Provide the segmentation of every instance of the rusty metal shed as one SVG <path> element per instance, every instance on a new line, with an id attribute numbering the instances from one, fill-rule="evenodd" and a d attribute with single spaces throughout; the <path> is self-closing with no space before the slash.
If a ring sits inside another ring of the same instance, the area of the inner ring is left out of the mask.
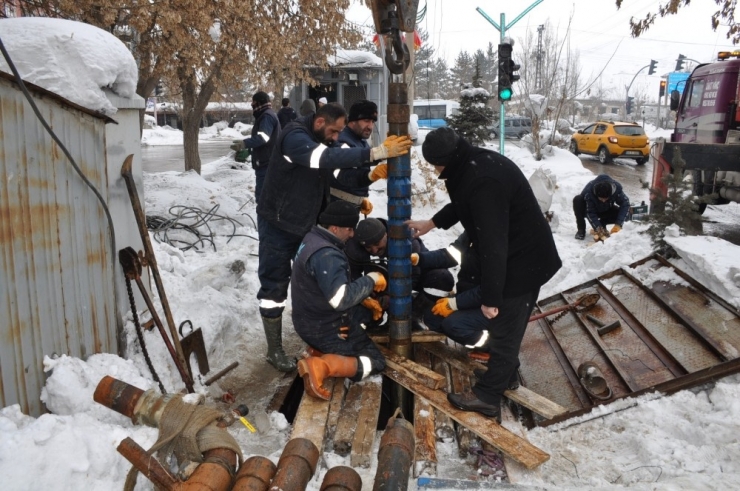
<path id="1" fill-rule="evenodd" d="M 0 186 L 0 315 L 0 407 L 18 403 L 24 413 L 37 416 L 46 411 L 39 397 L 45 381 L 43 356 L 68 355 L 83 358 L 95 353 L 119 353 L 123 309 L 116 306 L 116 293 L 125 300 L 125 291 L 117 292 L 117 284 L 122 285 L 110 239 L 111 231 L 102 204 L 78 174 L 37 118 L 21 90 L 11 75 L 0 72 Z M 40 112 L 69 151 L 84 174 L 102 196 L 108 207 L 120 209 L 122 205 L 110 206 L 111 195 L 127 195 L 115 189 L 121 179 L 117 174 L 112 177 L 106 161 L 112 150 L 106 147 L 107 125 L 112 119 L 90 111 L 32 84 L 25 84 Z M 126 231 L 132 228 L 133 214 L 121 219 L 119 210 L 114 217 Z"/>

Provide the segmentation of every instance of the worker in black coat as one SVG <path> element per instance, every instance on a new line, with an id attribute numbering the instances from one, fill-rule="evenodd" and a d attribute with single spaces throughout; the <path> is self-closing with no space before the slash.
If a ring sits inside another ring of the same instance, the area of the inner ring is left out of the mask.
<path id="1" fill-rule="evenodd" d="M 593 229 L 594 240 L 602 241 L 611 235 L 620 231 L 629 212 L 630 206 L 629 198 L 624 192 L 621 184 L 605 174 L 601 174 L 587 184 L 580 194 L 576 195 L 573 200 L 573 208 L 577 224 L 577 231 L 575 238 L 582 241 L 585 237 L 586 231 L 585 222 L 587 218 Z M 611 230 L 607 231 L 606 226 L 613 223 Z"/>
<path id="2" fill-rule="evenodd" d="M 488 369 L 469 392 L 448 394 L 448 400 L 461 410 L 474 411 L 500 420 L 500 404 L 503 394 L 519 365 L 518 356 L 522 339 L 541 287 L 555 274 L 562 265 L 549 227 L 526 178 L 515 163 L 496 152 L 471 145 L 450 128 L 445 127 L 429 132 L 422 147 L 423 156 L 439 173 L 439 178 L 444 180 L 451 202 L 429 220 L 406 221 L 415 238 L 435 228 L 447 229 L 459 222 L 468 234 L 471 249 L 479 260 L 481 305 L 480 312 L 488 321 L 489 354 Z M 441 314 L 454 312 L 448 298 L 442 298 L 434 305 Z"/>

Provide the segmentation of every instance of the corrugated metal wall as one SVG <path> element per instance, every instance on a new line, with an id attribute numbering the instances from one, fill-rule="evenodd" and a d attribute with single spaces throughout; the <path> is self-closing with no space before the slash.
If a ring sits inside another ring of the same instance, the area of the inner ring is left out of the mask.
<path id="1" fill-rule="evenodd" d="M 65 354 L 82 358 L 94 353 L 105 352 L 116 353 L 116 308 L 108 224 L 101 204 L 75 171 L 67 159 L 38 121 L 22 93 L 14 84 L 0 77 L 0 317 L 0 407 L 18 403 L 24 413 L 37 416 L 45 411 L 39 397 L 44 383 L 43 356 Z M 106 199 L 105 120 L 64 105 L 57 97 L 31 92 L 42 114 L 68 149 L 84 173 Z"/>

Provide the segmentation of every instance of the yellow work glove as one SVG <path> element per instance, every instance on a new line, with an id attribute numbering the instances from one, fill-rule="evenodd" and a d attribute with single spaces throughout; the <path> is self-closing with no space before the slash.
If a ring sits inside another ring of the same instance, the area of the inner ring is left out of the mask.
<path id="1" fill-rule="evenodd" d="M 432 308 L 432 313 L 445 318 L 452 314 L 457 309 L 455 297 L 449 297 L 447 298 L 443 298 L 438 300 Z"/>
<path id="2" fill-rule="evenodd" d="M 412 266 L 417 266 L 419 261 L 419 254 L 417 253 L 413 253 L 410 255 L 410 259 Z"/>
<path id="3" fill-rule="evenodd" d="M 387 179 L 388 173 L 387 163 L 382 163 L 376 166 L 375 166 L 373 170 L 369 172 L 368 178 L 373 182 L 375 182 L 380 179 Z"/>
<path id="4" fill-rule="evenodd" d="M 623 228 L 620 226 L 615 224 L 611 229 L 610 232 L 610 234 L 614 234 L 619 232 Z"/>
<path id="5" fill-rule="evenodd" d="M 398 136 L 392 135 L 387 137 L 383 144 L 371 149 L 370 158 L 373 161 L 384 160 L 388 158 L 398 157 L 407 153 L 412 145 L 410 138 L 406 135 Z"/>
<path id="6" fill-rule="evenodd" d="M 229 148 L 237 152 L 244 149 L 245 148 L 243 140 L 232 140 L 232 144 Z"/>
<path id="7" fill-rule="evenodd" d="M 364 299 L 361 304 L 366 308 L 372 312 L 373 316 L 373 320 L 376 321 L 383 317 L 383 309 L 379 302 L 373 298 L 369 297 Z"/>
<path id="8" fill-rule="evenodd" d="M 373 279 L 375 283 L 374 287 L 374 291 L 377 292 L 384 291 L 387 286 L 387 282 L 385 278 L 381 273 L 375 272 L 371 272 L 366 275 Z"/>
<path id="9" fill-rule="evenodd" d="M 367 216 L 368 215 L 372 212 L 373 208 L 373 206 L 371 202 L 368 198 L 363 198 L 360 207 L 360 211 L 363 215 Z"/>

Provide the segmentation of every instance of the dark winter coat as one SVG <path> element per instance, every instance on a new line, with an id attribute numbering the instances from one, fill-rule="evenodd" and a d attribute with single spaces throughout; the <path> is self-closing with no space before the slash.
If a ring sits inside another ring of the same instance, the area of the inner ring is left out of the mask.
<path id="1" fill-rule="evenodd" d="M 448 229 L 459 221 L 469 236 L 471 247 L 480 261 L 479 269 L 482 300 L 483 306 L 498 307 L 504 298 L 520 296 L 539 288 L 549 280 L 562 265 L 549 226 L 542 213 L 528 181 L 516 164 L 507 158 L 495 152 L 472 146 L 460 137 L 454 156 L 438 178 L 444 179 L 451 201 L 431 219 L 438 228 Z"/>
<path id="2" fill-rule="evenodd" d="M 318 215 L 328 201 L 329 191 L 329 179 L 333 169 L 354 167 L 359 162 L 370 161 L 370 150 L 366 148 L 341 148 L 333 144 L 328 146 L 318 140 L 313 130 L 314 114 L 290 123 L 281 134 L 272 156 L 257 209 L 257 213 L 276 227 L 286 232 L 303 237 L 317 222 Z"/>
<path id="3" fill-rule="evenodd" d="M 292 107 L 287 106 L 281 108 L 277 113 L 277 117 L 279 121 L 282 128 L 285 128 L 285 126 L 296 119 L 298 115 Z"/>
<path id="4" fill-rule="evenodd" d="M 276 113 L 270 108 L 255 113 L 256 119 L 251 132 L 251 136 L 243 141 L 246 148 L 251 148 L 253 167 L 260 167 L 269 163 L 272 151 L 280 135 L 281 128 Z"/>
<path id="5" fill-rule="evenodd" d="M 333 173 L 331 180 L 331 188 L 350 194 L 359 198 L 366 197 L 369 195 L 369 187 L 372 182 L 369 177 L 369 173 L 371 169 L 371 162 L 360 163 L 359 167 L 348 169 L 342 169 Z M 346 125 L 338 138 L 338 145 L 354 148 L 370 148 L 366 140 L 357 135 Z"/>
<path id="6" fill-rule="evenodd" d="M 320 333 L 331 336 L 339 332 L 340 327 L 350 325 L 351 308 L 359 304 L 373 292 L 374 280 L 370 277 L 362 277 L 353 282 L 350 277 L 349 264 L 343 250 L 343 244 L 340 239 L 327 230 L 319 226 L 314 226 L 301 243 L 293 265 L 291 280 L 292 316 L 295 331 L 304 339 L 305 333 L 315 337 Z"/>
<path id="7" fill-rule="evenodd" d="M 621 227 L 626 219 L 629 212 L 630 204 L 629 198 L 624 192 L 621 184 L 605 174 L 601 174 L 585 186 L 581 194 L 586 204 L 586 216 L 594 228 L 604 227 L 598 215 L 608 212 L 614 207 L 618 207 L 619 209 L 615 223 Z M 610 182 L 612 189 L 612 193 L 607 201 L 603 202 L 596 196 L 594 188 L 596 184 L 602 182 Z"/>

